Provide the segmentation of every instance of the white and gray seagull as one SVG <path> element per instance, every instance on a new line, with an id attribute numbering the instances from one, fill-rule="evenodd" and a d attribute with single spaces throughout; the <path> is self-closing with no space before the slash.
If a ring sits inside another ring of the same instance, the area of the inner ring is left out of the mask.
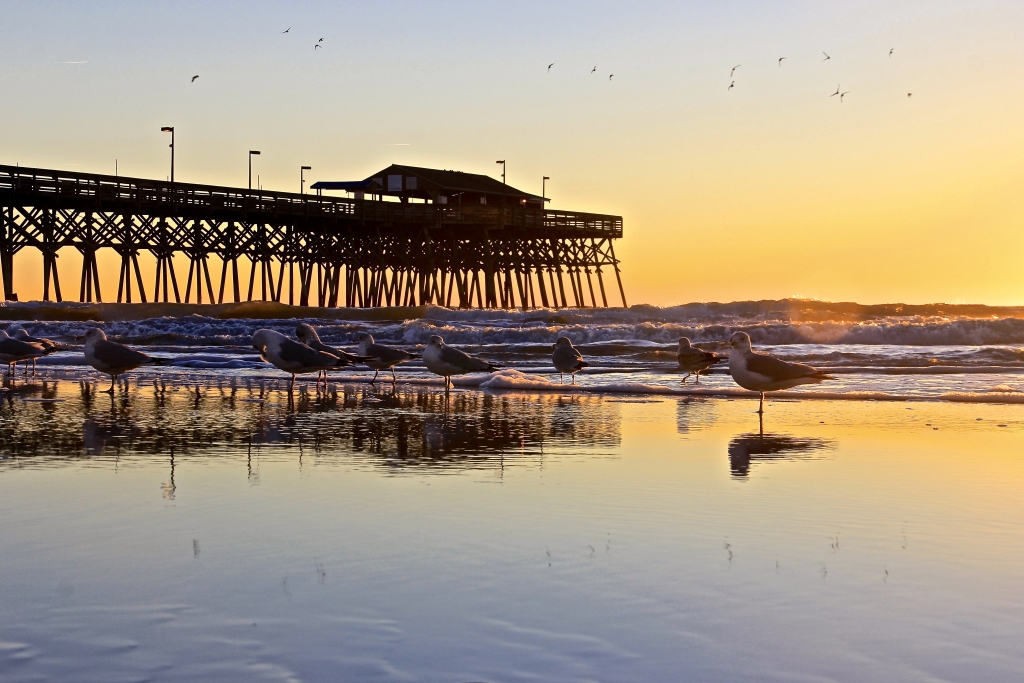
<path id="1" fill-rule="evenodd" d="M 356 338 L 358 345 L 357 350 L 359 355 L 364 358 L 363 363 L 376 371 L 371 383 L 373 384 L 381 370 L 391 370 L 394 384 L 397 380 L 394 369 L 396 365 L 419 358 L 420 355 L 380 344 L 375 342 L 373 336 L 368 333 L 360 333 Z"/>
<path id="2" fill-rule="evenodd" d="M 589 365 L 583 358 L 579 351 L 573 346 L 571 340 L 566 337 L 559 337 L 553 347 L 553 354 L 552 358 L 554 367 L 560 376 L 560 384 L 563 380 L 563 375 L 567 373 L 572 376 L 572 383 L 575 384 L 575 374 Z"/>
<path id="3" fill-rule="evenodd" d="M 144 365 L 163 365 L 166 361 L 160 358 L 155 358 L 122 344 L 108 340 L 103 330 L 96 328 L 90 328 L 85 335 L 84 354 L 87 362 L 95 369 L 100 372 L 111 375 L 112 379 L 111 387 L 106 393 L 113 394 L 116 381 L 120 375 Z"/>
<path id="4" fill-rule="evenodd" d="M 296 329 L 296 335 L 301 342 L 315 350 L 337 356 L 341 362 L 337 367 L 346 367 L 360 363 L 366 359 L 329 346 L 321 341 L 315 328 L 306 323 L 300 323 Z M 318 374 L 317 391 L 322 378 L 325 393 L 327 389 L 327 370 L 321 370 Z"/>
<path id="5" fill-rule="evenodd" d="M 291 374 L 291 382 L 289 386 L 289 394 L 293 391 L 296 374 L 312 373 L 344 366 L 346 363 L 336 355 L 315 349 L 305 344 L 291 339 L 276 331 L 268 329 L 259 329 L 252 335 L 252 345 L 260 354 L 262 359 L 280 369 Z M 316 389 L 319 390 L 319 382 Z"/>
<path id="6" fill-rule="evenodd" d="M 782 390 L 805 384 L 815 384 L 827 379 L 835 378 L 808 365 L 784 361 L 752 350 L 749 334 L 742 332 L 735 332 L 729 342 L 732 350 L 729 356 L 729 368 L 734 381 L 743 388 L 760 393 L 759 414 L 763 413 L 764 392 Z"/>
<path id="7" fill-rule="evenodd" d="M 8 365 L 8 376 L 13 377 L 16 362 L 33 360 L 48 353 L 41 344 L 24 341 L 10 338 L 6 331 L 0 329 L 0 359 Z"/>
<path id="8" fill-rule="evenodd" d="M 30 336 L 24 328 L 20 327 L 14 330 L 11 338 L 24 342 L 41 345 L 47 355 L 56 351 L 63 350 L 61 346 L 49 339 Z M 36 357 L 31 358 L 32 374 L 35 375 Z"/>
<path id="9" fill-rule="evenodd" d="M 445 345 L 443 340 L 440 336 L 434 335 L 430 339 L 423 352 L 423 363 L 433 373 L 444 377 L 446 393 L 449 389 L 452 376 L 476 372 L 493 372 L 501 367 L 471 356 L 460 350 Z"/>
<path id="10" fill-rule="evenodd" d="M 691 374 L 696 375 L 695 383 L 699 384 L 700 373 L 717 363 L 726 359 L 710 352 L 692 346 L 689 338 L 683 337 L 678 340 L 677 358 L 680 368 L 687 371 L 687 375 L 682 380 L 684 384 Z"/>

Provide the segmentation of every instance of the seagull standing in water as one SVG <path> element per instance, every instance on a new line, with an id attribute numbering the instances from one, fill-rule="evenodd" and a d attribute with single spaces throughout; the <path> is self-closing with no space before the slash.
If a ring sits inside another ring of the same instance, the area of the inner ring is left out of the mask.
<path id="1" fill-rule="evenodd" d="M 111 375 L 112 381 L 111 388 L 105 392 L 113 394 L 117 378 L 124 373 L 144 365 L 163 365 L 166 361 L 160 358 L 155 358 L 122 344 L 108 340 L 104 332 L 98 328 L 90 328 L 85 335 L 84 354 L 87 362 L 99 372 Z"/>
<path id="2" fill-rule="evenodd" d="M 700 373 L 715 364 L 726 359 L 693 346 L 688 338 L 683 337 L 678 340 L 677 358 L 681 369 L 686 370 L 687 374 L 682 380 L 684 384 L 691 374 L 696 375 L 695 383 L 699 384 Z"/>
<path id="3" fill-rule="evenodd" d="M 433 373 L 444 377 L 446 394 L 449 390 L 452 376 L 476 372 L 494 372 L 500 367 L 469 355 L 462 351 L 445 345 L 443 340 L 440 336 L 434 335 L 430 339 L 423 353 L 423 363 Z"/>
<path id="4" fill-rule="evenodd" d="M 563 376 L 566 372 L 572 376 L 572 383 L 575 384 L 575 374 L 589 365 L 584 361 L 582 356 L 578 350 L 573 346 L 571 340 L 566 337 L 559 337 L 553 347 L 553 364 L 560 376 L 560 384 L 563 380 Z"/>
<path id="5" fill-rule="evenodd" d="M 784 361 L 752 350 L 749 336 L 744 332 L 735 332 L 729 342 L 732 350 L 729 356 L 729 368 L 734 381 L 743 388 L 760 393 L 759 414 L 763 414 L 764 392 L 788 389 L 799 385 L 820 383 L 824 380 L 835 378 L 808 365 Z"/>
<path id="6" fill-rule="evenodd" d="M 321 341 L 314 327 L 306 323 L 300 323 L 296 329 L 296 335 L 302 343 L 317 351 L 336 356 L 341 361 L 337 367 L 346 367 L 357 364 L 364 359 L 341 350 L 328 346 Z M 327 390 L 327 370 L 322 370 L 318 373 L 317 388 L 318 392 L 321 379 L 322 378 L 325 394 Z"/>
<path id="7" fill-rule="evenodd" d="M 12 338 L 16 340 L 32 344 L 41 345 L 46 355 L 62 349 L 59 345 L 49 339 L 33 337 L 29 335 L 25 329 L 20 327 L 15 329 Z M 36 356 L 31 358 L 32 371 L 33 377 L 35 374 Z"/>
<path id="8" fill-rule="evenodd" d="M 394 369 L 396 365 L 421 357 L 419 355 L 376 343 L 371 334 L 362 333 L 357 336 L 358 345 L 357 349 L 359 356 L 364 358 L 363 363 L 369 367 L 375 369 L 375 374 L 370 384 L 374 384 L 380 370 L 391 370 L 393 377 L 393 385 L 397 380 Z"/>
<path id="9" fill-rule="evenodd" d="M 317 350 L 299 342 L 295 341 L 276 331 L 267 329 L 259 329 L 252 335 L 252 345 L 260 354 L 262 359 L 280 369 L 291 374 L 290 393 L 294 390 L 295 374 L 311 373 L 343 366 L 347 364 L 336 355 Z"/>
<path id="10" fill-rule="evenodd" d="M 10 338 L 6 331 L 0 330 L 0 357 L 8 366 L 8 376 L 13 377 L 17 362 L 33 360 L 48 353 L 41 344 L 24 341 Z"/>

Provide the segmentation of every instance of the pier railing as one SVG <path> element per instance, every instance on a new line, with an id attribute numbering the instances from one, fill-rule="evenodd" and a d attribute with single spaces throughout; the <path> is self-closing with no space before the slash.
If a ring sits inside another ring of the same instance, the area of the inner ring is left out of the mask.
<path id="1" fill-rule="evenodd" d="M 613 238 L 622 237 L 622 219 L 618 216 L 576 212 L 542 210 L 520 205 L 499 206 L 423 204 L 256 190 L 64 171 L 0 165 L 0 196 L 7 193 L 20 200 L 33 198 L 47 204 L 85 206 L 100 211 L 118 212 L 122 209 L 164 215 L 177 214 L 184 218 L 216 217 L 221 219 L 258 220 L 271 224 L 299 219 L 314 220 L 351 220 L 388 226 L 414 225 L 484 227 L 491 229 L 517 229 Z"/>

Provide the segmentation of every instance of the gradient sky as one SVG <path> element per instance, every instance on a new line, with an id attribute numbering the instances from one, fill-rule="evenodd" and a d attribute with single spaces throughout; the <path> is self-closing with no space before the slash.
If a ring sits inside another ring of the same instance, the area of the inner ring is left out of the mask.
<path id="1" fill-rule="evenodd" d="M 111 173 L 159 178 L 168 174 L 167 124 L 177 127 L 177 180 L 245 186 L 248 148 L 263 150 L 254 167 L 265 189 L 297 191 L 299 165 L 313 166 L 309 179 L 360 179 L 393 162 L 498 175 L 494 159 L 508 159 L 508 183 L 538 194 L 543 174 L 555 208 L 622 214 L 626 236 L 617 246 L 629 302 L 662 304 L 794 296 L 861 301 L 1024 303 L 1024 2 L 870 2 L 488 3 L 482 2 L 292 3 L 57 3 L 0 1 L 0 163 Z M 17 261 L 16 286 L 23 300 L 39 295 L 39 254 L 26 251 Z M 65 295 L 76 295 L 79 258 L 70 253 L 60 261 Z M 116 289 L 116 264 L 103 279 L 106 298 Z M 839 84 L 849 95 L 830 98 Z"/>

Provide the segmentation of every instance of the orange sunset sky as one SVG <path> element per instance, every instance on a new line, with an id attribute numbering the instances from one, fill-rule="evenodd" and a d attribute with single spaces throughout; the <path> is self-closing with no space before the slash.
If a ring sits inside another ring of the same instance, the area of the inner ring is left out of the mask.
<path id="1" fill-rule="evenodd" d="M 253 166 L 264 189 L 298 191 L 299 165 L 313 166 L 306 181 L 360 179 L 393 162 L 499 175 L 494 159 L 507 159 L 509 184 L 537 194 L 545 174 L 553 208 L 621 214 L 626 236 L 616 245 L 629 302 L 659 304 L 798 296 L 834 300 L 1022 304 L 1024 296 L 1024 2 L 947 2 L 411 3 L 60 3 L 0 1 L 0 163 L 113 174 L 159 178 L 168 174 L 169 152 L 161 126 L 176 126 L 178 181 L 245 186 L 249 148 L 263 151 Z M 41 256 L 28 249 L 16 259 L 16 287 L 22 300 L 41 296 Z M 70 251 L 59 260 L 66 298 L 76 298 L 80 256 Z M 101 254 L 105 300 L 116 292 L 117 257 Z"/>

